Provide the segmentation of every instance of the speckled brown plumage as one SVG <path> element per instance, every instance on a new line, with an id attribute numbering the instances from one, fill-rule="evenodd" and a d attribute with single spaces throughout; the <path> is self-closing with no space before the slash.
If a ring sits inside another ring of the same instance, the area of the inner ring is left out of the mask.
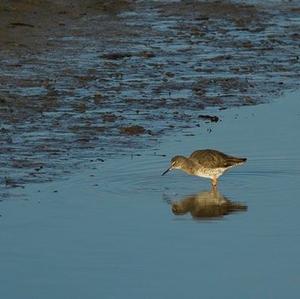
<path id="1" fill-rule="evenodd" d="M 240 158 L 228 155 L 216 150 L 208 149 L 204 150 L 199 150 L 195 151 L 191 154 L 189 158 L 195 161 L 200 164 L 204 167 L 209 168 L 226 168 L 246 161 L 246 158 Z"/>
<path id="2" fill-rule="evenodd" d="M 191 175 L 199 176 L 201 177 L 210 178 L 213 186 L 216 186 L 217 184 L 218 177 L 222 175 L 225 171 L 234 166 L 239 165 L 243 163 L 248 159 L 244 158 L 236 157 L 229 155 L 225 154 L 219 151 L 211 149 L 206 149 L 204 150 L 198 150 L 194 152 L 188 157 L 180 156 L 176 156 L 171 159 L 171 165 L 162 175 L 173 169 L 179 169 Z"/>

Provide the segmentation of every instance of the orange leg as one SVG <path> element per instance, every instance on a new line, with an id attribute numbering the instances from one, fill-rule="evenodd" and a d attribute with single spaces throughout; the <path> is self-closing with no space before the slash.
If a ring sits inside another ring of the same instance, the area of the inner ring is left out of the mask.
<path id="1" fill-rule="evenodd" d="M 211 180 L 212 187 L 216 187 L 218 182 L 218 179 L 215 177 L 214 176 Z"/>

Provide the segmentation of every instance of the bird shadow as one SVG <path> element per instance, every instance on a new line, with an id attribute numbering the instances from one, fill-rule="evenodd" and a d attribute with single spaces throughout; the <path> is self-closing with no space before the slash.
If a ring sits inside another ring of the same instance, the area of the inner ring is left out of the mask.
<path id="1" fill-rule="evenodd" d="M 239 212 L 243 212 L 247 211 L 248 206 L 239 202 L 235 202 L 226 197 L 220 193 L 216 187 L 212 187 L 210 191 L 202 191 L 198 193 L 190 195 L 185 196 L 181 199 L 176 201 L 168 198 L 163 199 L 171 206 L 171 210 L 174 215 L 184 215 L 190 213 L 194 220 L 212 220 L 221 219 L 225 216 L 234 213 Z"/>

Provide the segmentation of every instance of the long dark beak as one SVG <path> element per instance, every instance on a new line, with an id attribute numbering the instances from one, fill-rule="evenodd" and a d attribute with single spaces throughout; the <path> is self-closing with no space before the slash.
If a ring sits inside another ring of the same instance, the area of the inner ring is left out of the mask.
<path id="1" fill-rule="evenodd" d="M 164 175 L 171 170 L 171 167 L 168 168 L 168 169 L 161 174 L 163 176 Z"/>

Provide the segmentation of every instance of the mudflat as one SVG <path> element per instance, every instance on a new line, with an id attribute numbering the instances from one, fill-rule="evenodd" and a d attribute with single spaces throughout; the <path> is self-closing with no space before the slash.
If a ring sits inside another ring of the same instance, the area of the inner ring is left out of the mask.
<path id="1" fill-rule="evenodd" d="M 17 1 L 0 1 L 0 68 L 0 160 L 3 195 L 10 187 L 23 187 L 29 182 L 41 182 L 63 177 L 93 163 L 137 151 L 142 148 L 155 146 L 164 134 L 180 131 L 188 127 L 203 127 L 205 122 L 219 121 L 218 115 L 208 115 L 202 110 L 208 107 L 217 107 L 222 110 L 232 106 L 253 105 L 274 100 L 284 91 L 299 87 L 300 6 L 295 2 L 269 2 L 265 3 L 220 1 L 199 2 L 195 1 L 58 1 L 21 0 Z"/>

